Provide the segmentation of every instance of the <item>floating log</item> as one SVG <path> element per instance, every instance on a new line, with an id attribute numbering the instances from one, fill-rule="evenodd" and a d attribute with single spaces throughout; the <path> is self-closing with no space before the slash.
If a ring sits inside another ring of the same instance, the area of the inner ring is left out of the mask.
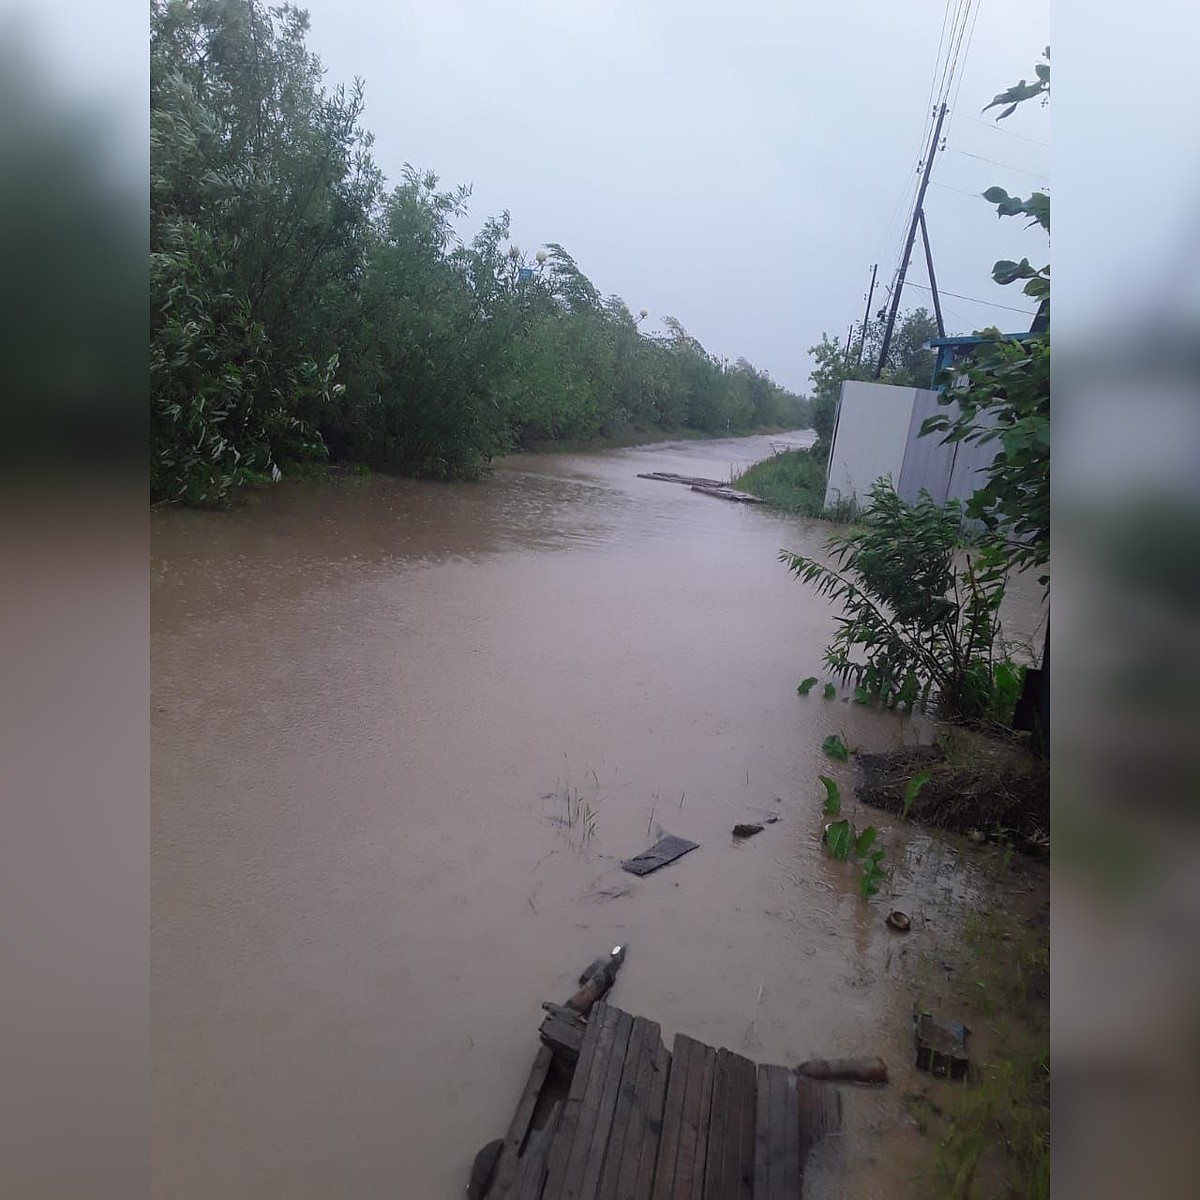
<path id="1" fill-rule="evenodd" d="M 880 1057 L 866 1058 L 811 1059 L 797 1067 L 800 1074 L 811 1079 L 827 1081 L 846 1081 L 870 1084 L 886 1084 L 888 1080 L 888 1069 L 886 1063 Z"/>
<path id="2" fill-rule="evenodd" d="M 639 473 L 638 478 L 674 483 L 692 487 L 707 488 L 725 488 L 729 484 L 725 481 L 687 476 L 664 472 Z"/>
<path id="3" fill-rule="evenodd" d="M 762 498 L 730 487 L 726 485 L 712 486 L 693 485 L 691 490 L 733 502 L 760 505 L 766 502 Z"/>
<path id="4" fill-rule="evenodd" d="M 700 477 L 685 476 L 666 472 L 638 473 L 638 478 L 674 483 L 687 486 L 693 490 L 734 502 L 758 504 L 765 503 L 761 498 L 731 487 L 728 482 Z"/>

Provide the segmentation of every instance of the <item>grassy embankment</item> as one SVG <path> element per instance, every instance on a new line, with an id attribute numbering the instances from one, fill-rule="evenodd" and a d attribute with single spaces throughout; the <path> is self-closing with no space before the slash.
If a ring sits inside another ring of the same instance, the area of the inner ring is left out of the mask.
<path id="1" fill-rule="evenodd" d="M 754 465 L 732 481 L 732 486 L 760 497 L 773 507 L 786 512 L 813 517 L 822 515 L 826 482 L 825 452 L 822 447 L 815 456 L 809 449 L 791 450 L 780 453 Z"/>

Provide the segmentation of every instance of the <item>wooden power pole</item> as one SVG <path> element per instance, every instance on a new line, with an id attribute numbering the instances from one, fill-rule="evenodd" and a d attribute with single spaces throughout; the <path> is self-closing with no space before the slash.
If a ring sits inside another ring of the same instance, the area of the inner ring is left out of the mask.
<path id="1" fill-rule="evenodd" d="M 860 365 L 864 351 L 867 329 L 870 317 L 870 310 L 876 283 L 878 263 L 872 266 L 872 274 L 860 337 L 857 360 Z"/>
<path id="2" fill-rule="evenodd" d="M 939 106 L 931 140 L 926 157 L 921 181 L 918 191 L 911 221 L 887 319 L 880 356 L 875 373 L 875 379 L 879 378 L 887 360 L 907 270 L 910 260 L 926 193 L 947 107 L 944 103 Z"/>

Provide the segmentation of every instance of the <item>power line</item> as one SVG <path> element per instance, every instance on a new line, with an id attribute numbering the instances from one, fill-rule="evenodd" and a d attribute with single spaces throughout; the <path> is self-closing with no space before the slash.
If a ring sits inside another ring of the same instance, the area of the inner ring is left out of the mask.
<path id="1" fill-rule="evenodd" d="M 957 71 L 959 56 L 962 48 L 964 36 L 973 0 L 966 0 L 962 12 L 962 19 L 959 27 L 944 91 L 941 99 L 944 104 L 947 100 Z"/>
<path id="2" fill-rule="evenodd" d="M 976 124 L 988 129 L 1049 149 L 1050 143 L 1005 128 L 997 123 L 981 119 L 967 114 L 963 114 L 965 119 L 969 120 Z"/>
<path id="3" fill-rule="evenodd" d="M 1035 310 L 1019 308 L 968 296 L 943 289 L 939 289 L 939 294 L 969 301 L 991 307 L 1019 313 L 1031 317 L 1035 315 Z M 909 285 L 928 291 L 933 290 L 927 286 L 909 280 Z"/>
<path id="4" fill-rule="evenodd" d="M 937 84 L 937 68 L 940 61 L 946 33 L 947 25 L 949 18 L 951 0 L 946 0 L 938 46 L 927 104 L 928 108 L 932 111 L 934 104 L 934 97 Z M 924 137 L 922 137 L 922 146 L 924 143 Z"/>
<path id="5" fill-rule="evenodd" d="M 950 106 L 950 121 L 946 136 L 948 141 L 954 122 L 954 117 L 957 110 L 957 104 L 965 73 L 966 62 L 969 54 L 977 22 L 982 0 L 977 0 L 967 39 L 966 48 L 963 55 L 963 70 L 960 74 Z"/>
<path id="6" fill-rule="evenodd" d="M 937 187 L 945 189 L 976 200 L 983 199 L 982 194 L 978 192 L 969 191 L 947 184 L 934 180 L 930 180 L 931 185 Z"/>
<path id="7" fill-rule="evenodd" d="M 1039 179 L 1045 179 L 1046 173 L 1027 170 L 967 151 L 957 149 L 953 152 L 1009 170 L 1015 171 Z"/>

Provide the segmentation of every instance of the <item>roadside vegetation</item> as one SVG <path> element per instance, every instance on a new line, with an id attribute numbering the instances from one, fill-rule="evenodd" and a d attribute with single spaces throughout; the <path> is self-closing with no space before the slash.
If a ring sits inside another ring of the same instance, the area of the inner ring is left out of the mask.
<path id="1" fill-rule="evenodd" d="M 710 434 L 807 425 L 809 405 L 742 358 L 732 363 L 708 351 L 673 317 L 656 334 L 616 296 L 603 296 L 561 244 L 522 249 L 510 237 L 508 212 L 488 217 L 467 238 L 469 187 L 443 187 L 436 174 L 409 166 L 390 183 L 373 160 L 371 135 L 362 125 L 364 84 L 327 89 L 319 60 L 306 49 L 307 14 L 292 6 L 270 7 L 261 0 L 152 0 L 150 43 L 151 206 L 150 367 L 150 477 L 152 500 L 220 506 L 247 483 L 281 478 L 303 464 L 343 463 L 434 478 L 472 478 L 500 451 L 562 441 L 645 440 L 690 429 Z"/>

